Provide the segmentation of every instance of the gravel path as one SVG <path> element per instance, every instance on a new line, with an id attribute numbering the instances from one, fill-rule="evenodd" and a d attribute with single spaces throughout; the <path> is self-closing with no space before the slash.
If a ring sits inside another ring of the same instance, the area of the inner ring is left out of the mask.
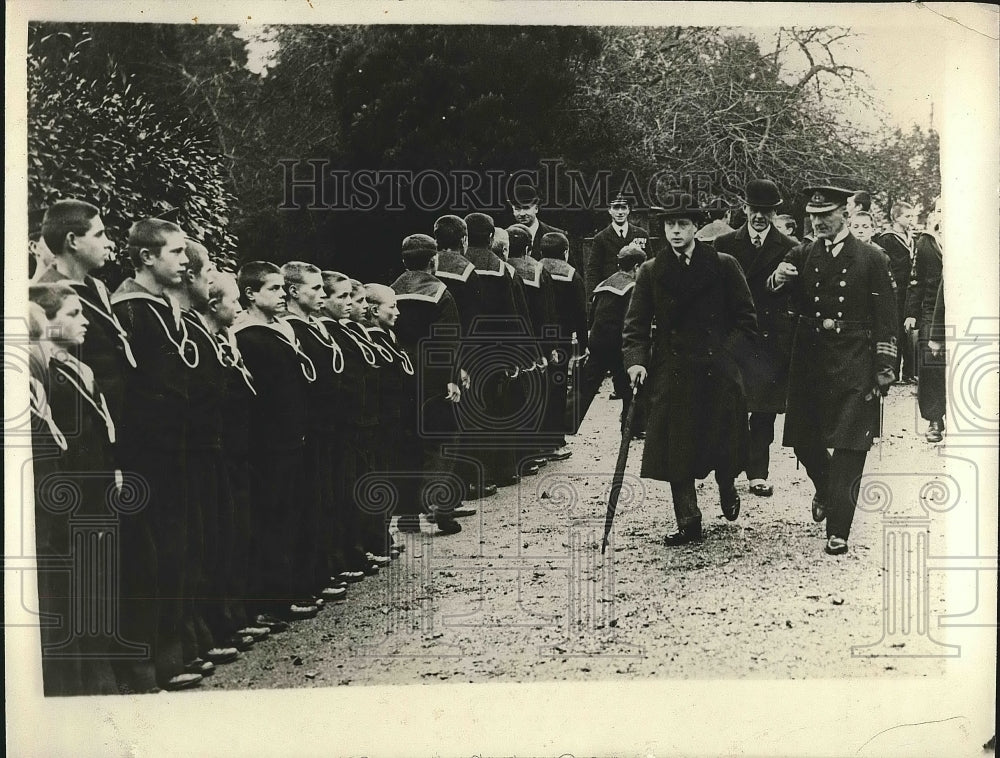
<path id="1" fill-rule="evenodd" d="M 941 659 L 851 656 L 851 648 L 876 642 L 882 637 L 882 516 L 858 510 L 849 554 L 833 559 L 822 552 L 824 530 L 809 517 L 812 486 L 788 449 L 772 447 L 774 498 L 749 496 L 745 479 L 738 482 L 744 510 L 736 523 L 723 520 L 713 479 L 698 484 L 707 538 L 701 545 L 667 549 L 660 542 L 674 526 L 667 484 L 638 479 L 642 441 L 633 443 L 612 545 L 602 559 L 600 545 L 607 491 L 617 452 L 617 403 L 610 402 L 607 382 L 578 436 L 570 438 L 573 456 L 477 504 L 478 514 L 463 519 L 463 532 L 452 536 L 407 535 L 406 552 L 381 574 L 350 588 L 348 600 L 259 644 L 203 683 L 201 690 L 379 684 L 608 680 L 642 678 L 728 678 L 907 677 L 940 675 Z M 913 387 L 894 387 L 886 403 L 885 418 L 890 435 L 870 454 L 867 473 L 877 478 L 907 472 L 944 473 L 943 458 L 923 440 Z M 928 590 L 931 613 L 943 609 L 944 582 L 932 571 Z M 929 537 L 933 545 L 943 536 L 932 520 Z"/>

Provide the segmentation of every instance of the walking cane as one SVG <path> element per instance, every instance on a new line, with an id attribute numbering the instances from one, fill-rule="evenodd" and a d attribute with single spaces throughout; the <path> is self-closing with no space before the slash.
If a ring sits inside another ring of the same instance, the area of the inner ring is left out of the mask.
<path id="1" fill-rule="evenodd" d="M 632 388 L 632 400 L 622 432 L 622 436 L 615 470 L 609 495 L 601 553 L 605 553 L 608 543 L 609 537 L 616 511 L 618 500 L 623 483 L 636 412 L 639 384 Z"/>

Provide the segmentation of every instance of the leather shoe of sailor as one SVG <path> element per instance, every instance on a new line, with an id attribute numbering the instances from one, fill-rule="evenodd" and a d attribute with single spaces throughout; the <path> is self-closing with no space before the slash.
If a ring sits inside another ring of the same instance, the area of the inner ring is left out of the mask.
<path id="1" fill-rule="evenodd" d="M 931 421 L 925 434 L 925 439 L 931 443 L 938 443 L 942 441 L 943 437 L 942 433 L 944 426 L 943 420 Z"/>
<path id="2" fill-rule="evenodd" d="M 467 486 L 466 495 L 462 500 L 475 500 L 493 496 L 497 494 L 497 485 L 494 483 L 487 483 L 480 488 L 478 484 L 470 484 Z"/>
<path id="3" fill-rule="evenodd" d="M 550 461 L 562 461 L 572 457 L 572 452 L 565 444 L 561 447 L 545 454 L 545 457 Z"/>
<path id="4" fill-rule="evenodd" d="M 841 555 L 848 552 L 848 545 L 847 540 L 836 536 L 832 536 L 827 539 L 824 549 L 825 552 L 830 555 Z"/>
<path id="5" fill-rule="evenodd" d="M 826 517 L 826 506 L 819 494 L 817 493 L 812 500 L 811 511 L 813 520 L 818 523 L 823 521 Z"/>
<path id="6" fill-rule="evenodd" d="M 239 655 L 238 649 L 234 647 L 213 647 L 204 654 L 205 659 L 215 664 L 223 664 L 231 662 L 236 659 Z"/>
<path id="7" fill-rule="evenodd" d="M 685 545 L 690 543 L 702 541 L 703 536 L 700 522 L 696 522 L 668 535 L 664 539 L 664 545 L 669 547 Z"/>
<path id="8" fill-rule="evenodd" d="M 345 587 L 337 587 L 329 586 L 320 591 L 320 595 L 323 599 L 335 601 L 346 599 L 347 591 Z"/>
<path id="9" fill-rule="evenodd" d="M 760 497 L 770 497 L 773 495 L 774 489 L 773 485 L 765 479 L 754 479 L 749 482 L 749 492 L 754 495 Z"/>

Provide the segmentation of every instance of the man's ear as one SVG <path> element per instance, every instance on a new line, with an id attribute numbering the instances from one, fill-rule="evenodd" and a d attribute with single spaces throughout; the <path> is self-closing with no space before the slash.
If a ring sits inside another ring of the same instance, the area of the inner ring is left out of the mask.
<path id="1" fill-rule="evenodd" d="M 243 298 L 246 302 L 252 304 L 255 300 L 255 293 L 250 286 L 244 287 Z"/>
<path id="2" fill-rule="evenodd" d="M 149 265 L 154 255 L 153 251 L 148 248 L 141 248 L 138 255 L 140 262 L 144 265 Z"/>

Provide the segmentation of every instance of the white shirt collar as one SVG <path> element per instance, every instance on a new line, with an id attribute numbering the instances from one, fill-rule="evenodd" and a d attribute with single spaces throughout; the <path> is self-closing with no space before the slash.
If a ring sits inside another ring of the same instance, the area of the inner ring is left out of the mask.
<path id="1" fill-rule="evenodd" d="M 626 220 L 621 226 L 612 221 L 612 227 L 616 233 L 622 236 L 626 236 L 628 233 L 628 221 Z"/>
<path id="2" fill-rule="evenodd" d="M 759 238 L 762 245 L 764 241 L 772 228 L 770 224 L 763 232 L 758 232 L 748 225 L 748 229 L 752 242 L 755 238 Z"/>

